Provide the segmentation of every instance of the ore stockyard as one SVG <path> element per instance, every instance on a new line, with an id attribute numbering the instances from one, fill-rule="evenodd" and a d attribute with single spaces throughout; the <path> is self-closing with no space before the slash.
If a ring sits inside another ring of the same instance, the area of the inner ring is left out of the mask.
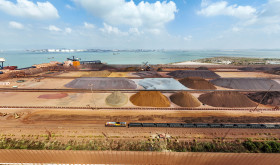
<path id="1" fill-rule="evenodd" d="M 280 98 L 280 75 L 269 73 L 263 70 L 248 71 L 241 66 L 209 66 L 205 67 L 193 66 L 183 66 L 155 65 L 146 68 L 140 65 L 131 66 L 121 65 L 87 64 L 78 66 L 62 66 L 55 63 L 45 66 L 12 71 L 0 75 L 1 81 L 8 83 L 1 85 L 0 116 L 0 139 L 26 140 L 30 142 L 43 142 L 46 146 L 53 143 L 59 143 L 58 149 L 65 149 L 71 141 L 71 146 L 96 142 L 97 146 L 101 142 L 113 141 L 120 144 L 129 142 L 134 143 L 143 141 L 164 140 L 186 142 L 206 142 L 217 141 L 225 143 L 248 140 L 265 141 L 276 140 L 280 139 L 280 116 L 279 112 Z M 278 67 L 271 66 L 272 71 Z M 261 66 L 251 66 L 256 69 Z M 109 150 L 118 150 L 108 147 Z M 125 148 L 119 150 L 130 150 Z"/>

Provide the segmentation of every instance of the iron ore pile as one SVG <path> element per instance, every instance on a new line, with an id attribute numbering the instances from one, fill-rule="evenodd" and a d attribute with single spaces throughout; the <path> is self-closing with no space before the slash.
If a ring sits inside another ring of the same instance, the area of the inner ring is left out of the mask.
<path id="1" fill-rule="evenodd" d="M 144 78 L 139 81 L 138 84 L 142 86 L 147 90 L 186 90 L 187 88 L 176 80 L 172 78 Z"/>
<path id="2" fill-rule="evenodd" d="M 185 86 L 189 88 L 196 89 L 216 89 L 216 88 L 213 84 L 206 80 L 198 77 L 190 77 L 188 78 L 180 79 L 179 82 Z"/>
<path id="3" fill-rule="evenodd" d="M 256 69 L 252 67 L 241 67 L 243 68 L 239 68 L 238 70 L 250 72 L 256 71 Z"/>
<path id="4" fill-rule="evenodd" d="M 149 78 L 158 78 L 163 77 L 159 74 L 157 73 L 159 72 L 153 71 L 142 71 L 138 72 L 132 74 L 135 75 L 136 75 L 140 77 Z"/>
<path id="5" fill-rule="evenodd" d="M 216 91 L 214 92 L 208 93 L 200 95 L 198 99 L 200 99 L 198 100 L 204 104 L 206 104 L 215 107 L 253 107 L 257 105 L 256 103 L 251 101 L 246 95 L 237 92 L 231 91 Z"/>
<path id="6" fill-rule="evenodd" d="M 141 91 L 131 96 L 130 99 L 131 103 L 132 103 L 137 106 L 154 107 L 170 107 L 170 103 L 169 99 L 160 92 L 158 91 Z"/>
<path id="7" fill-rule="evenodd" d="M 255 90 L 269 90 L 271 87 L 271 90 L 280 90 L 280 84 L 273 80 L 264 78 L 219 78 L 217 79 L 209 81 L 215 85 L 227 88 L 234 89 Z"/>
<path id="8" fill-rule="evenodd" d="M 172 72 L 171 72 L 167 74 L 167 75 L 177 78 L 195 77 L 197 77 L 209 79 L 219 78 L 220 76 L 215 73 L 215 72 L 208 70 L 177 70 Z"/>
<path id="9" fill-rule="evenodd" d="M 83 73 L 80 77 L 107 77 L 112 73 L 110 71 L 106 70 L 102 71 L 87 72 Z"/>
<path id="10" fill-rule="evenodd" d="M 197 98 L 192 95 L 188 92 L 179 92 L 177 93 L 176 93 L 170 96 L 170 100 L 177 105 L 183 107 L 199 107 L 201 104 Z"/>
<path id="11" fill-rule="evenodd" d="M 280 106 L 280 92 L 278 91 L 273 91 L 269 92 L 263 92 L 249 93 L 247 96 L 252 100 L 259 103 L 267 105 Z"/>
<path id="12" fill-rule="evenodd" d="M 100 90 L 113 89 L 136 89 L 137 87 L 137 86 L 134 81 L 131 80 L 126 78 L 110 78 L 106 77 L 108 78 L 78 78 L 65 85 L 65 87 L 69 88 L 84 89 L 90 89 L 97 90 L 102 89 Z"/>
<path id="13" fill-rule="evenodd" d="M 128 96 L 124 94 L 119 91 L 116 91 L 114 92 L 107 97 L 106 100 L 105 99 L 107 105 L 118 107 L 122 106 L 126 104 L 127 104 L 128 100 Z"/>

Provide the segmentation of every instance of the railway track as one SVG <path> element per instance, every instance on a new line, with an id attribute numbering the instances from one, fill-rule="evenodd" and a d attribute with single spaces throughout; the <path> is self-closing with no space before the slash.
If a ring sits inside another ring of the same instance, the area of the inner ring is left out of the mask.
<path id="1" fill-rule="evenodd" d="M 191 111 L 254 111 L 254 109 L 255 108 L 184 108 L 180 107 L 176 108 L 156 108 L 150 107 L 152 108 L 146 107 L 117 107 L 119 108 L 111 107 L 96 107 L 88 106 L 80 107 L 52 106 L 0 106 L 0 109 L 66 109 L 85 110 L 160 110 L 164 111 L 177 110 L 182 111 L 186 110 Z M 267 109 L 261 108 L 263 109 L 256 109 L 255 111 L 280 111 L 279 109 L 273 109 L 265 108 Z"/>
<path id="2" fill-rule="evenodd" d="M 223 91 L 227 91 L 244 92 L 262 92 L 265 90 L 239 90 L 241 89 L 236 90 L 232 89 L 226 90 L 194 90 L 190 89 L 186 90 L 154 90 L 136 89 L 104 89 L 92 90 L 92 91 L 89 89 L 42 89 L 22 88 L 0 88 L 0 92 L 60 92 L 79 93 L 110 93 L 115 91 L 119 91 L 127 93 L 132 93 L 142 91 L 159 91 L 163 93 L 172 93 L 185 91 L 197 93 L 202 92 L 206 92 Z M 279 90 L 280 92 L 280 89 Z"/>

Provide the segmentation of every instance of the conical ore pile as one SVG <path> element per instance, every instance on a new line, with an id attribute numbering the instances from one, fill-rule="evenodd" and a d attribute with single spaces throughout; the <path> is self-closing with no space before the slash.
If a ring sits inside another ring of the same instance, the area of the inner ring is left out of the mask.
<path id="1" fill-rule="evenodd" d="M 170 96 L 171 101 L 177 105 L 181 106 L 182 107 L 199 107 L 201 105 L 198 99 L 194 97 L 194 96 L 187 92 L 178 92 L 180 93 L 176 93 Z"/>
<path id="2" fill-rule="evenodd" d="M 256 106 L 256 103 L 253 102 L 246 96 L 237 92 L 227 91 L 215 91 L 217 92 L 208 93 L 200 95 L 198 99 L 203 103 L 214 107 L 252 107 Z"/>
<path id="3" fill-rule="evenodd" d="M 280 104 L 280 92 L 278 91 L 274 91 L 276 92 L 263 92 L 249 93 L 247 96 L 252 100 L 259 103 L 260 101 L 261 103 L 261 104 L 279 106 Z"/>
<path id="4" fill-rule="evenodd" d="M 216 87 L 208 81 L 204 79 L 197 77 L 188 77 L 190 78 L 186 78 L 179 80 L 180 83 L 189 88 L 196 89 L 216 89 Z"/>
<path id="5" fill-rule="evenodd" d="M 162 94 L 161 92 L 157 91 L 141 91 L 135 94 L 130 97 L 130 101 L 135 105 L 139 106 L 156 107 L 169 107 L 170 105 L 170 103 L 167 97 Z"/>
<path id="6" fill-rule="evenodd" d="M 118 91 L 116 91 L 114 92 L 106 98 L 105 102 L 107 102 L 105 103 L 111 106 L 121 106 L 125 105 L 128 101 L 128 99 L 127 95 L 124 94 Z"/>

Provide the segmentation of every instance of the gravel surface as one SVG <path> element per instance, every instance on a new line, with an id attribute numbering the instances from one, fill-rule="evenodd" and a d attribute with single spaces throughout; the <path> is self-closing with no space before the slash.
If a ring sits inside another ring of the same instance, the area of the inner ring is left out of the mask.
<path id="1" fill-rule="evenodd" d="M 84 89 L 91 89 L 91 86 L 93 90 L 102 89 L 136 89 L 137 87 L 137 86 L 134 81 L 130 80 L 126 78 L 78 78 L 65 85 L 65 87 L 71 88 Z"/>

